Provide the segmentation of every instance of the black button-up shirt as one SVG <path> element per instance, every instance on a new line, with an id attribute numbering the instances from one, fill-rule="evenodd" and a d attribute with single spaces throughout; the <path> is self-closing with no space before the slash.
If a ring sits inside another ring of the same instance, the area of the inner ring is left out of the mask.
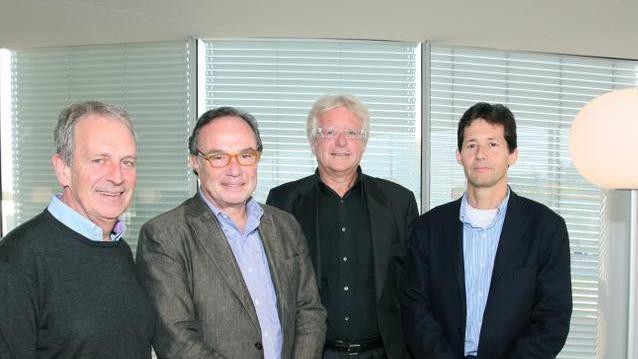
<path id="1" fill-rule="evenodd" d="M 337 339 L 353 342 L 373 338 L 379 334 L 376 312 L 376 300 L 374 284 L 372 243 L 370 229 L 370 224 L 363 184 L 358 178 L 352 188 L 342 197 L 320 181 L 319 186 L 319 209 L 318 220 L 319 228 L 321 277 L 320 290 L 322 302 L 328 313 L 326 339 L 331 340 Z"/>

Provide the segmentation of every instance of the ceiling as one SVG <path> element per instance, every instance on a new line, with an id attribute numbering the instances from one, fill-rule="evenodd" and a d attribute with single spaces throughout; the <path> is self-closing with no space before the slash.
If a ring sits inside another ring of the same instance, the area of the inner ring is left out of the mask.
<path id="1" fill-rule="evenodd" d="M 210 39 L 260 37 L 344 38 L 418 41 L 429 40 L 438 45 L 458 45 L 509 50 L 519 50 L 638 59 L 638 0 L 536 0 L 532 1 L 502 0 L 463 1 L 457 0 L 438 1 L 430 0 L 269 0 L 0 0 L 0 46 L 13 49 L 36 47 L 186 39 L 190 37 Z"/>

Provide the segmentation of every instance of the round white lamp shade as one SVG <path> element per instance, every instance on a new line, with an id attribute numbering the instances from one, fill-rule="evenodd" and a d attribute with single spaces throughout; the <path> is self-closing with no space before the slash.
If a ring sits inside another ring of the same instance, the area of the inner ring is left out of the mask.
<path id="1" fill-rule="evenodd" d="M 593 99 L 580 110 L 573 123 L 570 132 L 570 141 L 569 145 L 572 161 L 582 176 L 594 184 L 607 189 L 638 189 L 638 88 L 611 91 Z"/>

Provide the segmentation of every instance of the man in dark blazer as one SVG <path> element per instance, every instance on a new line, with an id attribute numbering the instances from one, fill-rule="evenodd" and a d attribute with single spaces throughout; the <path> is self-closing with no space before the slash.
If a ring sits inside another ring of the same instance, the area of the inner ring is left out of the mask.
<path id="1" fill-rule="evenodd" d="M 408 257 L 401 284 L 401 298 L 403 325 L 410 352 L 417 358 L 457 359 L 470 358 L 488 359 L 515 358 L 555 358 L 564 345 L 568 332 L 572 308 L 568 233 L 563 219 L 545 206 L 515 194 L 507 185 L 507 170 L 517 159 L 516 128 L 513 114 L 505 106 L 478 103 L 466 111 L 459 123 L 457 161 L 463 166 L 467 181 L 467 190 L 461 199 L 435 208 L 417 219 L 410 241 Z"/>
<path id="2" fill-rule="evenodd" d="M 189 140 L 190 164 L 199 177 L 200 192 L 176 208 L 149 221 L 141 229 L 137 255 L 137 266 L 142 283 L 150 295 L 160 319 L 153 345 L 160 358 L 312 359 L 320 357 L 325 335 L 325 311 L 321 305 L 307 246 L 298 224 L 291 215 L 276 208 L 259 204 L 251 197 L 257 182 L 257 165 L 263 147 L 255 120 L 251 115 L 230 107 L 221 107 L 207 112 L 200 117 Z"/>
<path id="3" fill-rule="evenodd" d="M 395 183 L 363 174 L 359 166 L 367 141 L 369 130 L 369 117 L 367 109 L 354 97 L 345 95 L 323 97 L 315 103 L 308 117 L 307 134 L 313 152 L 317 158 L 318 168 L 315 174 L 270 190 L 267 203 L 291 212 L 299 222 L 307 240 L 320 287 L 321 299 L 328 312 L 327 337 L 324 358 L 341 358 L 350 354 L 360 358 L 404 358 L 406 352 L 401 328 L 397 289 L 405 254 L 409 226 L 418 214 L 416 202 L 412 192 Z"/>

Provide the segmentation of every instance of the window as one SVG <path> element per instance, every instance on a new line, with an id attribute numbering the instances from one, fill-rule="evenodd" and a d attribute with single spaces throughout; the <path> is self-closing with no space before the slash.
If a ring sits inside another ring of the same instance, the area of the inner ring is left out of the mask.
<path id="1" fill-rule="evenodd" d="M 507 52 L 431 46 L 430 117 L 430 208 L 459 197 L 465 189 L 465 176 L 455 159 L 457 123 L 465 110 L 478 101 L 505 104 L 511 109 L 517 120 L 519 159 L 509 172 L 509 180 L 513 191 L 546 204 L 565 218 L 570 236 L 574 309 L 569 338 L 559 358 L 596 358 L 598 342 L 598 287 L 601 232 L 604 226 L 601 219 L 604 201 L 603 193 L 580 176 L 572 165 L 568 154 L 568 136 L 571 122 L 581 107 L 595 96 L 616 88 L 635 87 L 638 83 L 636 76 L 637 62 L 568 56 Z"/>
<path id="2" fill-rule="evenodd" d="M 44 210 L 53 193 L 62 192 L 53 173 L 50 159 L 55 150 L 53 142 L 53 130 L 59 113 L 64 106 L 77 101 L 95 99 L 123 106 L 130 114 L 138 134 L 138 152 L 137 187 L 132 204 L 124 216 L 128 229 L 126 237 L 134 250 L 140 226 L 147 220 L 161 212 L 173 207 L 192 193 L 194 179 L 187 167 L 186 139 L 189 133 L 193 109 L 190 78 L 191 62 L 189 58 L 192 48 L 187 42 L 67 47 L 13 51 L 11 63 L 12 81 L 12 124 L 13 208 L 2 213 L 8 217 L 6 232 Z"/>
<path id="3" fill-rule="evenodd" d="M 200 111 L 226 105 L 240 108 L 254 115 L 258 121 L 264 145 L 264 154 L 259 166 L 259 178 L 255 198 L 264 201 L 271 187 L 312 174 L 316 166 L 315 159 L 310 150 L 305 131 L 306 117 L 313 103 L 321 96 L 327 94 L 349 93 L 358 97 L 369 109 L 371 116 L 371 134 L 362 163 L 363 171 L 368 174 L 392 180 L 412 190 L 420 199 L 420 74 L 420 46 L 414 43 L 340 40 L 243 40 L 239 41 L 203 41 L 200 49 L 205 55 L 205 68 L 200 93 L 205 102 Z"/>

